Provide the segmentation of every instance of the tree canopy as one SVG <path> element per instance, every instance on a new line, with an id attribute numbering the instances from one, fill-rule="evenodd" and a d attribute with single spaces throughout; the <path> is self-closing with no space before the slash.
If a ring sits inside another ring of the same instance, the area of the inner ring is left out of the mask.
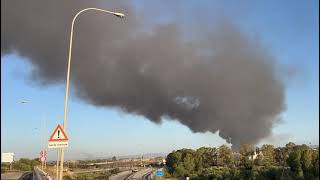
<path id="1" fill-rule="evenodd" d="M 188 176 L 192 179 L 315 179 L 319 177 L 319 149 L 313 149 L 305 145 L 296 145 L 293 143 L 289 143 L 284 147 L 278 147 L 276 148 L 272 145 L 266 144 L 261 146 L 261 148 L 257 148 L 250 144 L 242 144 L 238 152 L 234 152 L 229 146 L 223 145 L 217 148 L 215 147 L 202 147 L 196 150 L 190 149 L 182 149 L 169 153 L 166 159 L 167 164 L 168 176 L 179 178 Z"/>

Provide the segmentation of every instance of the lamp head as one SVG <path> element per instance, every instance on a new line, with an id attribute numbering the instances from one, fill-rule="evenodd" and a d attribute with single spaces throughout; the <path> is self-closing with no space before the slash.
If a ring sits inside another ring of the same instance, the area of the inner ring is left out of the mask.
<path id="1" fill-rule="evenodd" d="M 120 18 L 124 18 L 126 16 L 122 13 L 114 12 L 113 14 L 116 16 Z"/>

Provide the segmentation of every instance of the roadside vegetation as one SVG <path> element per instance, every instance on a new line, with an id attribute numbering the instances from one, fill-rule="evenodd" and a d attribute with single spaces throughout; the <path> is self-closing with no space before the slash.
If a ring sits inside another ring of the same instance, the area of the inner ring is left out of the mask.
<path id="1" fill-rule="evenodd" d="M 299 179 L 319 179 L 319 148 L 311 148 L 306 145 L 296 145 L 293 143 L 289 143 L 284 147 L 280 147 L 276 148 L 271 145 L 266 144 L 260 148 L 256 148 L 252 145 L 248 144 L 241 145 L 239 152 L 233 152 L 230 147 L 223 145 L 218 148 L 214 147 L 202 147 L 196 150 L 188 149 L 180 149 L 169 154 L 166 159 L 167 165 L 165 176 L 168 178 L 173 178 L 190 177 L 190 179 L 200 180 L 205 179 L 230 179 L 234 180 L 241 179 L 255 179 L 259 180 L 276 179 L 290 180 Z"/>
<path id="2" fill-rule="evenodd" d="M 22 158 L 20 160 L 12 163 L 12 170 L 25 171 L 29 171 L 33 170 L 34 166 L 36 166 L 40 164 L 40 162 L 38 158 L 34 159 Z M 3 173 L 8 172 L 10 168 L 10 164 L 8 163 L 1 163 L 1 173 Z"/>
<path id="3" fill-rule="evenodd" d="M 64 176 L 64 179 L 67 180 L 76 180 L 74 179 L 81 180 L 94 180 L 103 179 L 107 179 L 112 175 L 111 172 L 107 171 L 105 172 L 92 172 L 80 173 L 73 176 Z"/>
<path id="4" fill-rule="evenodd" d="M 121 171 L 117 168 L 116 168 L 109 171 L 95 172 L 88 172 L 75 174 L 72 176 L 69 175 L 65 176 L 64 175 L 64 180 L 93 180 L 108 179 L 111 175 L 119 173 Z"/>

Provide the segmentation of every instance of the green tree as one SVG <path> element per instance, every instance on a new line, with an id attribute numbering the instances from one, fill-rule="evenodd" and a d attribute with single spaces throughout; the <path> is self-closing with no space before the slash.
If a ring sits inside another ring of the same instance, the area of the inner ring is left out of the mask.
<path id="1" fill-rule="evenodd" d="M 278 168 L 268 168 L 260 170 L 259 170 L 256 176 L 256 179 L 267 180 L 272 179 L 277 180 L 275 179 L 280 179 L 282 174 L 282 170 Z"/>
<path id="2" fill-rule="evenodd" d="M 301 155 L 301 160 L 300 158 L 301 165 L 302 171 L 303 169 L 304 178 L 309 179 L 314 179 L 313 169 L 312 158 L 313 154 L 312 153 L 312 149 L 308 147 L 310 146 L 305 145 L 301 145 L 300 147 L 299 145 L 297 149 L 296 147 L 296 151 L 300 151 Z"/>
<path id="3" fill-rule="evenodd" d="M 168 154 L 166 160 L 166 164 L 170 173 L 173 173 L 176 167 L 175 166 L 180 162 L 181 162 L 182 157 L 182 153 L 178 151 L 173 151 L 172 153 Z"/>
<path id="4" fill-rule="evenodd" d="M 274 164 L 274 160 L 275 154 L 274 147 L 273 145 L 265 144 L 261 147 L 261 151 L 263 155 L 263 165 L 268 166 L 270 166 Z"/>
<path id="5" fill-rule="evenodd" d="M 254 146 L 251 144 L 241 144 L 240 148 L 240 152 L 241 156 L 240 159 L 242 165 L 245 166 L 246 169 L 251 169 L 253 165 L 253 163 L 250 159 L 254 153 Z"/>
<path id="6" fill-rule="evenodd" d="M 313 169 L 312 169 L 314 177 L 320 178 L 319 177 L 319 150 L 313 150 L 312 155 L 312 159 Z"/>
<path id="7" fill-rule="evenodd" d="M 231 148 L 226 145 L 223 145 L 218 148 L 218 165 L 223 166 L 228 166 L 232 165 L 233 161 L 233 153 L 231 149 Z"/>
<path id="8" fill-rule="evenodd" d="M 195 160 L 193 156 L 191 155 L 193 154 L 186 154 L 186 155 L 183 160 L 183 164 L 185 168 L 185 170 L 189 172 L 193 172 L 195 169 Z"/>
<path id="9" fill-rule="evenodd" d="M 186 168 L 185 170 L 184 166 L 182 162 L 178 162 L 180 163 L 175 164 L 173 169 L 174 169 L 173 173 L 172 174 L 176 177 L 184 177 L 187 173 Z"/>
<path id="10" fill-rule="evenodd" d="M 10 164 L 8 163 L 1 163 L 1 173 L 4 173 L 8 171 L 10 166 Z"/>
<path id="11" fill-rule="evenodd" d="M 293 153 L 293 151 L 296 146 L 293 142 L 290 142 L 285 145 L 286 150 L 288 153 L 289 155 L 292 151 Z"/>
<path id="12" fill-rule="evenodd" d="M 32 168 L 36 166 L 40 165 L 40 158 L 36 158 L 32 160 L 31 159 L 31 164 L 30 164 Z"/>
<path id="13" fill-rule="evenodd" d="M 303 178 L 303 172 L 301 163 L 300 159 L 301 161 L 301 151 L 294 151 L 289 154 L 288 162 L 287 162 L 290 167 L 296 178 Z"/>
<path id="14" fill-rule="evenodd" d="M 28 164 L 20 162 L 16 162 L 15 164 L 14 162 L 13 168 L 19 170 L 25 171 L 29 171 L 32 170 L 32 166 L 31 168 L 30 164 Z"/>
<path id="15" fill-rule="evenodd" d="M 191 173 L 195 172 L 196 162 L 196 153 L 194 150 L 190 149 L 182 149 L 175 152 L 175 151 L 171 153 L 167 156 L 167 166 L 170 173 L 175 175 L 176 176 L 181 177 Z"/>
<path id="16" fill-rule="evenodd" d="M 216 152 L 216 148 L 200 147 L 202 148 L 197 149 L 196 154 L 195 160 L 196 164 L 196 169 L 199 171 L 201 171 L 201 169 L 210 167 L 214 165 L 214 153 Z"/>
<path id="17" fill-rule="evenodd" d="M 286 163 L 288 156 L 289 158 L 289 154 L 286 148 L 284 147 L 279 147 L 275 149 L 274 152 L 275 154 L 274 159 L 276 164 L 281 166 L 285 166 L 288 164 Z"/>
<path id="18" fill-rule="evenodd" d="M 254 154 L 254 150 L 255 150 L 253 145 L 251 144 L 241 144 L 240 149 L 240 154 L 245 157 L 252 156 Z"/>
<path id="19" fill-rule="evenodd" d="M 22 158 L 18 161 L 13 163 L 13 168 L 19 170 L 25 171 L 29 171 L 33 169 L 35 165 L 36 166 L 40 164 L 39 158 L 38 158 L 31 160 L 26 158 Z"/>

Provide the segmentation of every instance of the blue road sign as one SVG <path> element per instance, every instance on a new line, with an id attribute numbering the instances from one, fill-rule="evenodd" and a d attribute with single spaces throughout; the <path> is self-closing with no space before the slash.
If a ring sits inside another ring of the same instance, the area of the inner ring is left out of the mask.
<path id="1" fill-rule="evenodd" d="M 163 171 L 160 169 L 159 168 L 156 172 L 156 176 L 160 177 L 164 175 Z"/>

